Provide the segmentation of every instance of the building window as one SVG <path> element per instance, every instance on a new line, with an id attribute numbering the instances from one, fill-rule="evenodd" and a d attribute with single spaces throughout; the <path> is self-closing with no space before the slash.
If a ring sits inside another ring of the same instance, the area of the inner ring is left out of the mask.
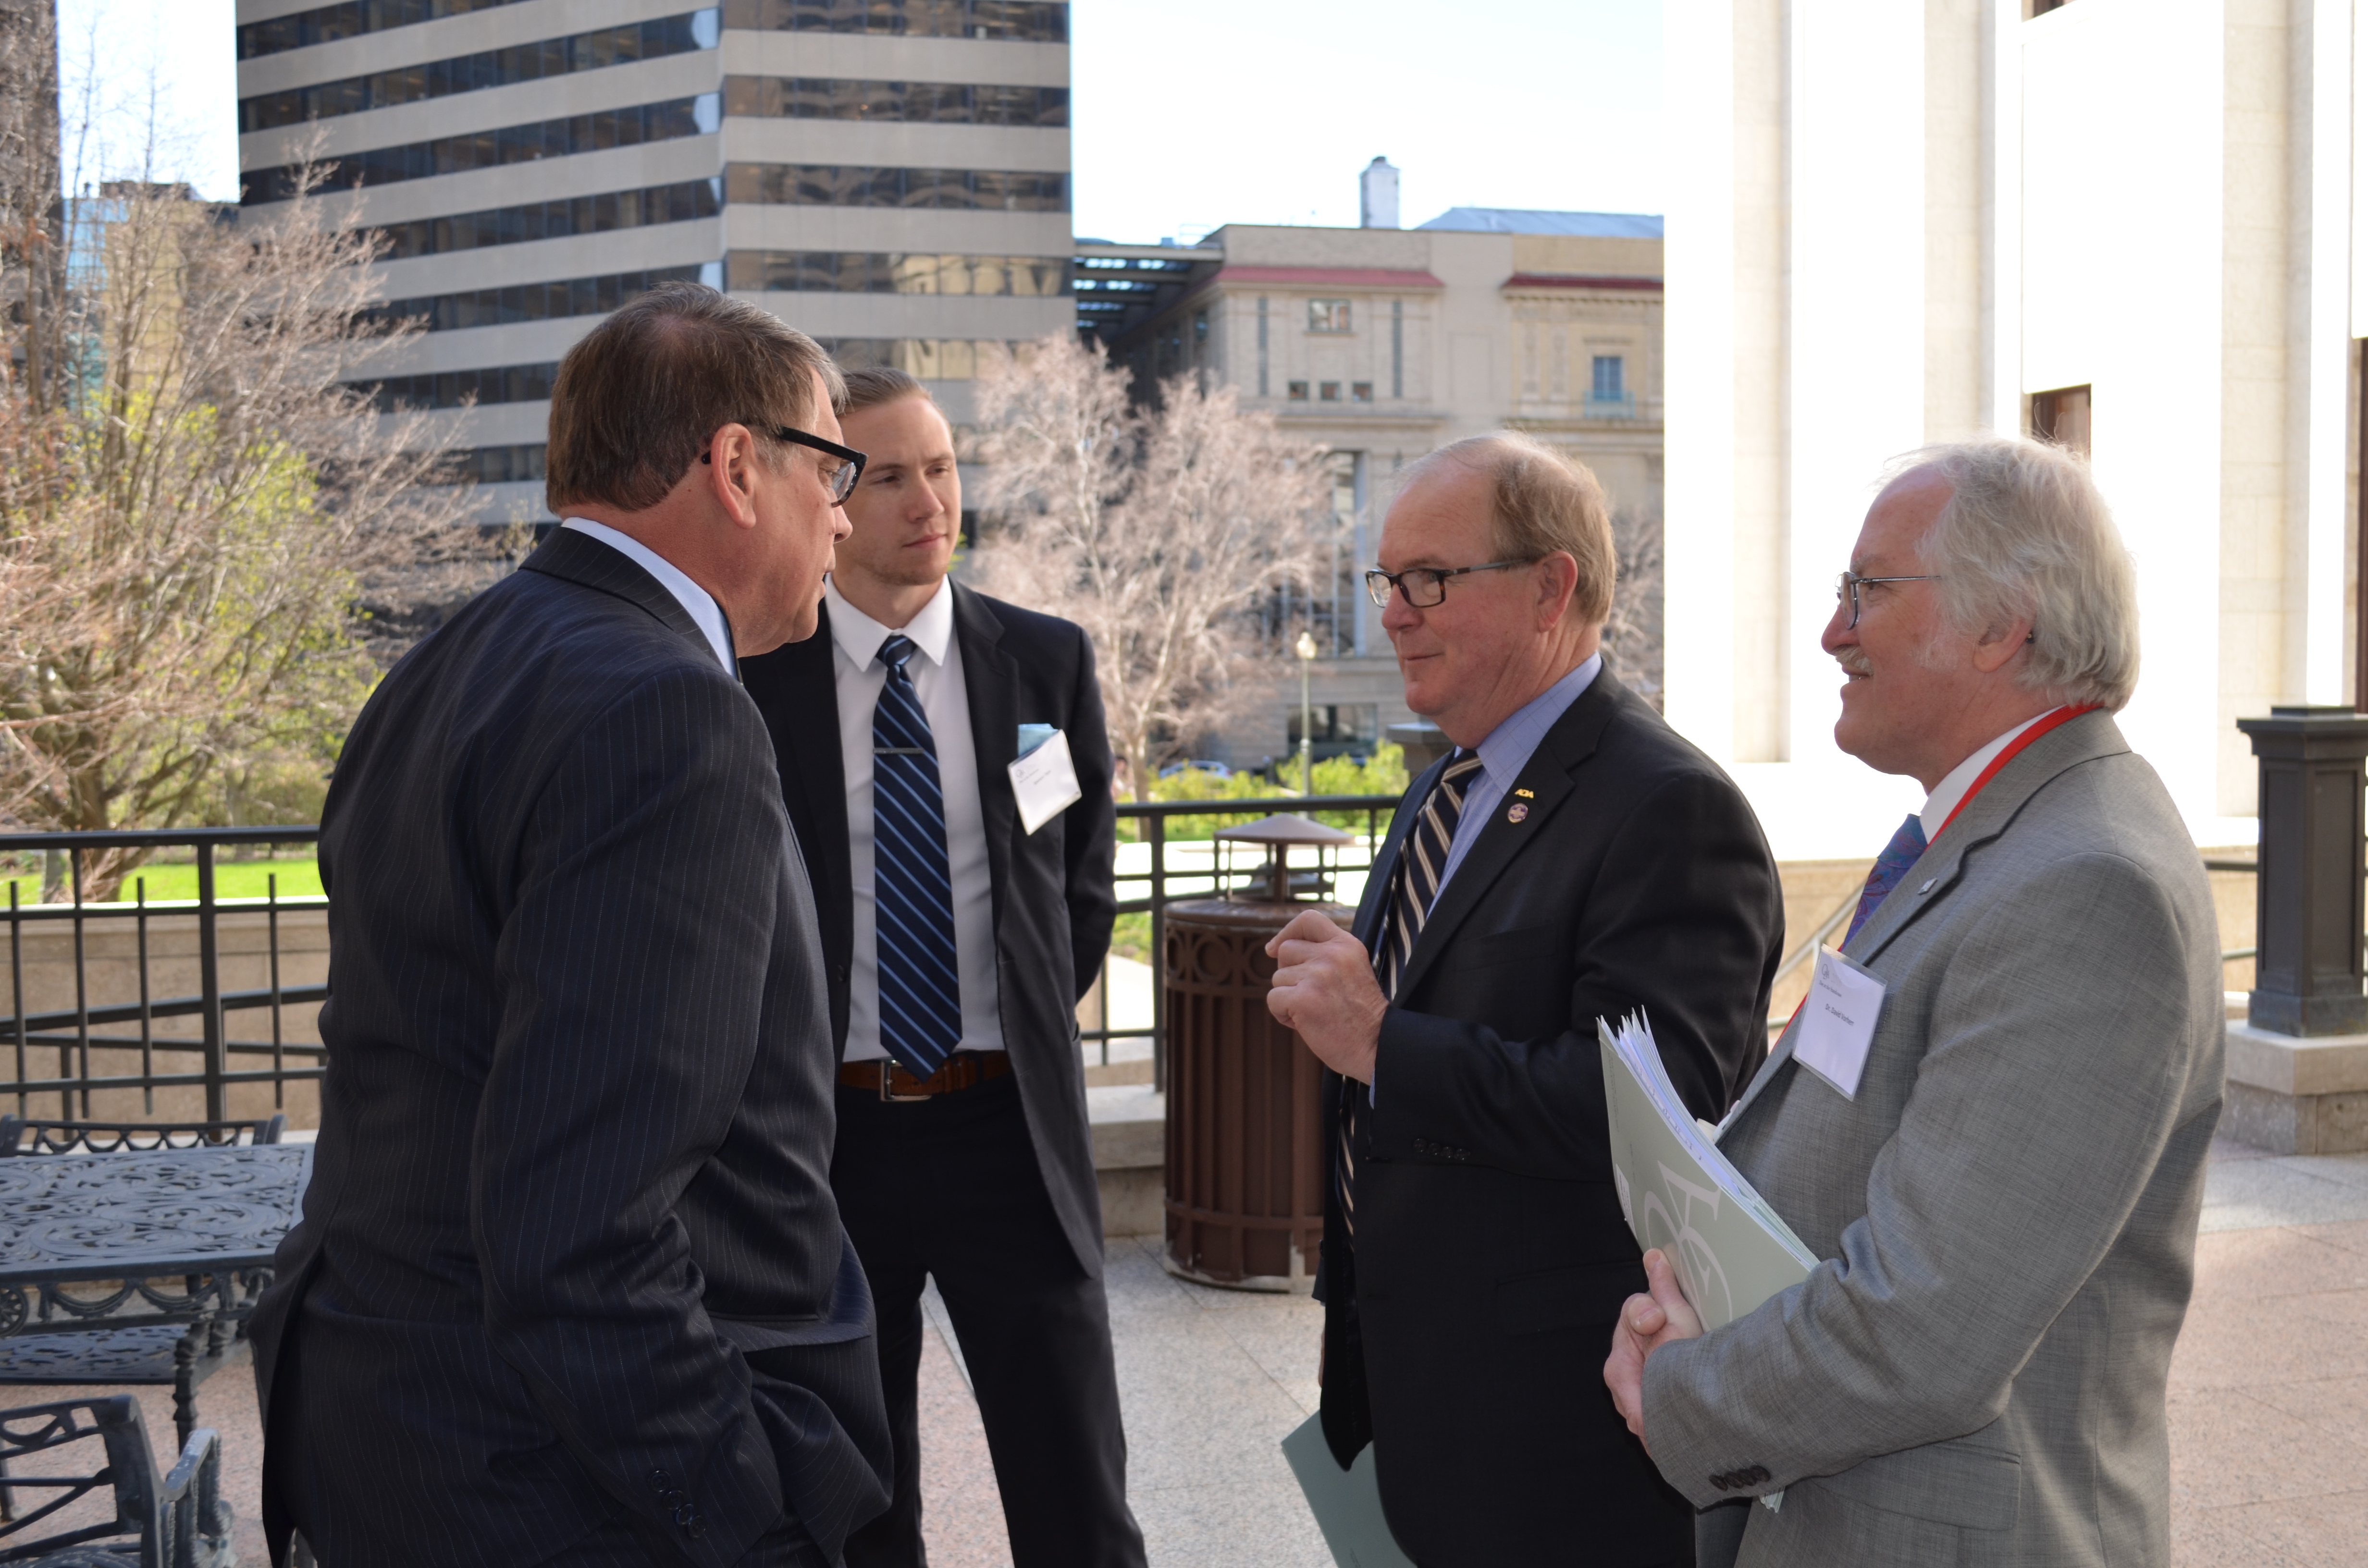
<path id="1" fill-rule="evenodd" d="M 372 320 L 417 319 L 427 331 L 456 330 L 601 313 L 612 311 L 632 297 L 668 281 L 698 281 L 719 287 L 724 282 L 723 263 L 696 263 L 664 268 L 465 291 L 395 301 L 373 307 L 367 314 Z"/>
<path id="2" fill-rule="evenodd" d="M 1308 331 L 1317 333 L 1347 333 L 1351 331 L 1350 302 L 1346 300 L 1311 300 L 1308 303 Z"/>
<path id="3" fill-rule="evenodd" d="M 759 30 L 785 30 L 1061 43 L 1068 42 L 1066 6 L 1037 0 L 731 0 L 723 8 L 726 28 Z"/>
<path id="4" fill-rule="evenodd" d="M 723 80 L 724 112 L 734 117 L 784 118 L 1064 129 L 1070 124 L 1069 91 L 1065 88 L 825 78 L 731 75 Z"/>
<path id="5" fill-rule="evenodd" d="M 711 133 L 719 128 L 717 95 L 710 94 L 661 103 L 591 113 L 451 137 L 339 154 L 321 165 L 329 172 L 322 188 L 330 191 L 389 183 Z M 293 198 L 302 165 L 242 171 L 243 205 L 267 204 Z"/>
<path id="6" fill-rule="evenodd" d="M 1598 355 L 1593 357 L 1591 396 L 1595 400 L 1616 401 L 1624 397 L 1624 357 L 1616 355 Z"/>
<path id="7" fill-rule="evenodd" d="M 239 27 L 235 32 L 238 59 L 250 59 L 306 46 L 512 4 L 518 0 L 344 0 L 313 9 Z"/>
<path id="8" fill-rule="evenodd" d="M 663 186 L 400 222 L 378 230 L 389 245 L 382 259 L 394 259 L 716 217 L 721 205 L 714 178 L 706 178 Z"/>
<path id="9" fill-rule="evenodd" d="M 1341 394 L 1341 385 L 1338 381 L 1328 381 L 1319 383 L 1319 400 L 1326 402 L 1339 402 Z"/>
<path id="10" fill-rule="evenodd" d="M 2039 439 L 2057 444 L 2086 458 L 2091 454 L 2091 389 L 2087 384 L 2035 393 L 2031 397 L 2031 432 Z"/>
<path id="11" fill-rule="evenodd" d="M 1391 359 L 1392 370 L 1391 381 L 1394 399 L 1404 399 L 1404 322 L 1403 301 L 1392 301 Z"/>
<path id="12" fill-rule="evenodd" d="M 1289 381 L 1287 384 L 1287 396 L 1290 401 L 1304 402 L 1308 400 L 1309 392 L 1309 383 L 1304 381 Z"/>
<path id="13" fill-rule="evenodd" d="M 1270 395 L 1269 371 L 1269 298 L 1259 297 L 1257 303 L 1257 334 L 1258 396 L 1264 398 Z"/>
<path id="14" fill-rule="evenodd" d="M 708 9 L 382 71 L 379 73 L 278 91 L 240 100 L 238 113 L 242 133 L 327 118 L 712 48 L 718 43 L 716 12 Z"/>
<path id="15" fill-rule="evenodd" d="M 1369 381 L 1351 382 L 1350 398 L 1353 403 L 1369 403 L 1373 401 L 1373 384 Z"/>
<path id="16" fill-rule="evenodd" d="M 1069 177 L 1066 174 L 978 170 L 734 163 L 726 165 L 724 178 L 729 200 L 735 203 L 1053 212 L 1069 211 Z"/>
<path id="17" fill-rule="evenodd" d="M 1192 359 L 1196 366 L 1201 365 L 1205 360 L 1209 329 L 1208 312 L 1204 309 L 1195 312 L 1193 324 L 1193 338 Z"/>
<path id="18" fill-rule="evenodd" d="M 732 291 L 804 291 L 989 296 L 1052 297 L 1062 293 L 1070 286 L 1067 258 L 996 256 L 934 254 L 773 251 L 733 251 L 725 261 L 726 289 Z"/>

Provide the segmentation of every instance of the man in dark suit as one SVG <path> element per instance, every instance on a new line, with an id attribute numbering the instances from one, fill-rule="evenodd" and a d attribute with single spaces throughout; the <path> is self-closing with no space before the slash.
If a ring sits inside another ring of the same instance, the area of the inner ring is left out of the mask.
<path id="1" fill-rule="evenodd" d="M 733 676 L 733 656 L 806 634 L 859 457 L 837 441 L 835 370 L 814 343 L 762 312 L 688 283 L 654 290 L 607 318 L 562 363 L 550 415 L 549 502 L 566 522 L 511 577 L 483 594 L 390 671 L 350 733 L 324 812 L 321 858 L 333 935 L 322 1131 L 302 1223 L 285 1240 L 253 1328 L 268 1435 L 266 1510 L 278 1561 L 294 1527 L 336 1568 L 826 1564 L 887 1499 L 889 1452 L 866 1288 L 828 1186 L 834 1063 L 812 894 L 786 824 L 764 723 Z"/>
<path id="2" fill-rule="evenodd" d="M 1353 936 L 1311 913 L 1279 934 L 1270 1007 L 1333 1071 L 1326 1131 L 1334 1164 L 1318 1287 L 1326 1308 L 1321 1415 L 1327 1441 L 1344 1468 L 1370 1440 L 1388 1525 L 1422 1568 L 1567 1563 L 1622 1568 L 1692 1562 L 1691 1507 L 1662 1481 L 1600 1386 L 1600 1346 L 1644 1272 L 1617 1197 L 1609 1158 L 1596 1019 L 1645 1011 L 1674 1083 L 1697 1116 L 1714 1119 L 1765 1054 L 1764 1018 L 1782 933 L 1776 870 L 1754 814 L 1735 785 L 1604 668 L 1598 646 L 1617 570 L 1607 513 L 1593 477 L 1524 437 L 1499 434 L 1452 444 L 1415 465 L 1385 522 L 1374 586 L 1413 707 L 1458 744 L 1410 789 L 1372 874 Z"/>
<path id="3" fill-rule="evenodd" d="M 923 1562 L 916 1397 L 925 1278 L 935 1276 L 979 1399 L 1017 1568 L 1133 1568 L 1145 1559 L 1125 1497 L 1124 1451 L 1102 1274 L 1101 1233 L 1074 1008 L 1103 960 L 1114 918 L 1112 767 L 1089 642 L 1077 626 L 977 595 L 947 578 L 962 512 L 951 429 L 918 381 L 885 369 L 849 372 L 842 416 L 848 438 L 868 453 L 815 636 L 743 665 L 747 686 L 773 734 L 791 819 L 816 881 L 839 1067 L 839 1136 L 831 1179 L 879 1303 L 879 1358 L 894 1434 L 895 1494 L 891 1510 L 848 1542 L 851 1568 L 917 1568 Z M 1066 747 L 1076 799 L 1033 828 L 1011 769 L 1025 744 L 1041 765 Z"/>

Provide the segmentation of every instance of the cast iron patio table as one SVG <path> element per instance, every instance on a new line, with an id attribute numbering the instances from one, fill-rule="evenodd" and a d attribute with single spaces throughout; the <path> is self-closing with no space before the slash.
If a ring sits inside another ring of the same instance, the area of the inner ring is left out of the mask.
<path id="1" fill-rule="evenodd" d="M 194 1385 L 243 1349 L 234 1335 L 269 1282 L 276 1246 L 298 1218 L 313 1152 L 309 1143 L 0 1159 L 0 1381 L 10 1383 L 171 1383 L 176 1389 L 176 1426 L 184 1446 L 194 1426 Z"/>

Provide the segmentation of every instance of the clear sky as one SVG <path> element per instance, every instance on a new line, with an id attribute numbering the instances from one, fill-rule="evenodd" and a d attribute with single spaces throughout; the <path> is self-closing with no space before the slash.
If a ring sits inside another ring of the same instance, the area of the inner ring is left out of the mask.
<path id="1" fill-rule="evenodd" d="M 1234 222 L 1356 224 L 1358 173 L 1377 154 L 1403 169 L 1402 219 L 1410 227 L 1454 205 L 1660 211 L 1660 0 L 1493 0 L 1460 7 L 1422 0 L 1198 0 L 1185 6 L 1134 0 L 1075 0 L 1072 8 L 1076 233 L 1142 242 Z M 97 173 L 188 178 L 209 199 L 236 195 L 233 0 L 60 0 L 67 165 L 77 162 L 73 132 L 87 85 L 113 131 L 107 146 L 85 145 L 80 162 Z M 153 81 L 160 138 L 152 162 L 141 142 Z"/>
<path id="2" fill-rule="evenodd" d="M 1458 6 L 1427 0 L 1199 0 L 1181 6 L 1134 0 L 1074 0 L 1072 7 L 1076 233 L 1138 243 L 1229 222 L 1357 224 L 1359 172 L 1378 154 L 1402 168 L 1402 222 L 1411 227 L 1455 205 L 1660 212 L 1661 0 L 1491 0 Z"/>

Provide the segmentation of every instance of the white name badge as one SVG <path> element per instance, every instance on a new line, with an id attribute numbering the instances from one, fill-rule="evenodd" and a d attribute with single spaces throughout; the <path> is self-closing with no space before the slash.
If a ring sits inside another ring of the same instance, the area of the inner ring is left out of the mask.
<path id="1" fill-rule="evenodd" d="M 1821 947 L 1816 953 L 1810 988 L 1795 1030 L 1793 1054 L 1800 1062 L 1850 1099 L 1855 1097 L 1885 994 L 1884 983 L 1866 969 L 1832 949 Z"/>
<path id="2" fill-rule="evenodd" d="M 1010 764 L 1008 771 L 1024 829 L 1030 835 L 1083 797 L 1065 734 L 1056 730 L 1050 737 Z"/>

